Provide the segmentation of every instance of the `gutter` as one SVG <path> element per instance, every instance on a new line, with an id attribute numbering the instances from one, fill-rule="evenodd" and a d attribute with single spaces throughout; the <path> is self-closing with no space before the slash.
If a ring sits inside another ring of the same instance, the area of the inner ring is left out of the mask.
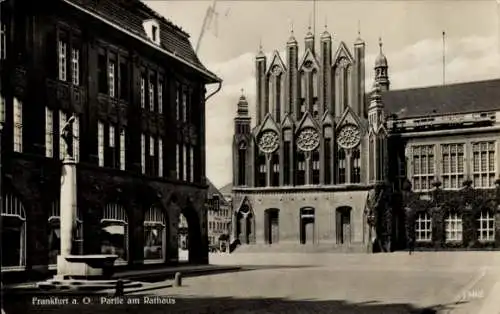
<path id="1" fill-rule="evenodd" d="M 222 86 L 222 81 L 219 81 L 218 83 L 218 87 L 215 91 L 210 94 L 205 98 L 205 102 L 210 98 L 220 91 Z"/>
<path id="2" fill-rule="evenodd" d="M 457 135 L 474 133 L 493 132 L 500 131 L 500 126 L 487 126 L 489 127 L 470 128 L 466 128 L 447 130 L 425 131 L 403 132 L 393 133 L 389 135 L 392 136 L 396 135 L 404 138 L 409 137 L 428 137 L 432 136 L 453 135 Z"/>
<path id="3" fill-rule="evenodd" d="M 112 27 L 124 33 L 129 36 L 134 38 L 151 47 L 152 47 L 166 55 L 193 69 L 209 78 L 218 83 L 221 83 L 222 80 L 212 73 L 193 64 L 158 46 L 150 42 L 142 37 L 135 34 L 119 26 L 96 14 L 76 4 L 69 0 L 61 0 L 65 3 L 83 12 Z"/>

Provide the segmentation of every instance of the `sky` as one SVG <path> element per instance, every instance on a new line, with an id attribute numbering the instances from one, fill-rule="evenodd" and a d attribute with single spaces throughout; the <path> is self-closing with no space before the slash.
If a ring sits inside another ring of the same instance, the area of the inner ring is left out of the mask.
<path id="1" fill-rule="evenodd" d="M 232 181 L 232 140 L 237 102 L 243 91 L 249 103 L 250 114 L 255 121 L 255 58 L 260 42 L 268 57 L 277 49 L 285 59 L 284 50 L 292 28 L 299 45 L 299 53 L 303 53 L 304 37 L 311 25 L 318 37 L 326 28 L 334 36 L 333 49 L 343 40 L 351 50 L 359 31 L 366 44 L 366 87 L 372 86 L 374 60 L 379 51 L 378 42 L 380 37 L 383 42 L 383 50 L 388 60 L 391 89 L 400 89 L 443 84 L 443 50 L 445 54 L 445 84 L 500 78 L 500 0 L 450 1 L 446 0 L 408 1 L 401 0 L 385 1 L 315 1 L 275 1 L 271 0 L 251 1 L 217 1 L 215 5 L 216 14 L 208 25 L 200 41 L 200 35 L 207 10 L 215 1 L 143 1 L 153 9 L 189 33 L 193 48 L 199 44 L 198 56 L 207 68 L 224 80 L 220 92 L 208 100 L 206 110 L 206 149 L 207 177 L 219 188 Z M 207 93 L 213 91 L 216 86 L 207 86 Z M 442 31 L 446 32 L 444 50 Z"/>

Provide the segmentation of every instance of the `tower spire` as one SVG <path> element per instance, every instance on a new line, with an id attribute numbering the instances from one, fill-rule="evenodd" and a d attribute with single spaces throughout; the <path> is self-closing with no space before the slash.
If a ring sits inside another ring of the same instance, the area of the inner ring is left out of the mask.
<path id="1" fill-rule="evenodd" d="M 361 36 L 360 25 L 360 21 L 358 18 L 358 32 L 357 30 L 358 34 L 358 38 L 359 37 Z"/>
<path id="2" fill-rule="evenodd" d="M 445 35 L 446 37 L 445 31 L 442 31 L 442 43 L 443 47 L 442 56 L 442 71 L 443 81 L 443 85 L 445 85 L 445 68 L 446 64 L 445 53 Z"/>
<path id="3" fill-rule="evenodd" d="M 313 24 L 312 26 L 313 28 L 313 34 L 315 34 L 316 20 L 316 0 L 313 0 L 313 22 L 312 20 Z"/>
<path id="4" fill-rule="evenodd" d="M 382 51 L 383 44 L 382 39 L 383 38 L 379 37 L 379 50 L 380 54 L 384 53 Z"/>

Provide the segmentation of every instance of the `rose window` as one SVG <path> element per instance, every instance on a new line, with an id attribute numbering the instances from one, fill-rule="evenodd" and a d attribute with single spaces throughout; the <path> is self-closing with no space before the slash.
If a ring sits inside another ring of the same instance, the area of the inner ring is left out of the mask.
<path id="1" fill-rule="evenodd" d="M 318 132 L 315 129 L 311 128 L 306 128 L 301 131 L 298 136 L 297 141 L 297 147 L 303 151 L 311 151 L 315 149 L 319 146 L 320 140 Z"/>
<path id="2" fill-rule="evenodd" d="M 350 149 L 356 147 L 360 142 L 361 136 L 359 128 L 357 126 L 350 124 L 349 124 L 345 126 L 340 130 L 337 140 L 338 144 L 343 148 Z"/>
<path id="3" fill-rule="evenodd" d="M 273 131 L 266 131 L 259 137 L 258 144 L 258 145 L 261 151 L 265 153 L 271 153 L 277 150 L 279 146 L 279 138 L 277 133 Z"/>

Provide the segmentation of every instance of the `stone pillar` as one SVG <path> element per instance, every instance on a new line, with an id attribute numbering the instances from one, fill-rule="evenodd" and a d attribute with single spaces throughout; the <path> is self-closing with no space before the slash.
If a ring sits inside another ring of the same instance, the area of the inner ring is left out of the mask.
<path id="1" fill-rule="evenodd" d="M 232 230 L 231 232 L 232 236 L 232 240 L 231 242 L 236 240 L 237 238 L 237 222 L 238 224 L 237 216 L 237 212 L 234 212 L 232 216 Z"/>
<path id="2" fill-rule="evenodd" d="M 71 255 L 73 230 L 74 231 L 76 227 L 76 209 L 77 205 L 76 176 L 76 161 L 71 157 L 67 156 L 63 161 L 61 176 L 60 207 L 60 214 L 61 246 L 60 256 L 64 257 Z"/>
<path id="3" fill-rule="evenodd" d="M 243 222 L 241 228 L 241 233 L 242 235 L 240 240 L 241 244 L 245 243 L 246 244 L 249 240 L 247 234 L 247 225 L 248 213 L 244 213 L 242 218 L 241 221 Z"/>

